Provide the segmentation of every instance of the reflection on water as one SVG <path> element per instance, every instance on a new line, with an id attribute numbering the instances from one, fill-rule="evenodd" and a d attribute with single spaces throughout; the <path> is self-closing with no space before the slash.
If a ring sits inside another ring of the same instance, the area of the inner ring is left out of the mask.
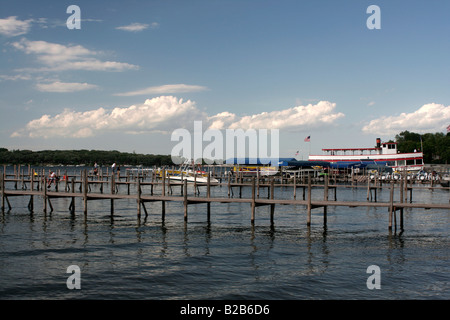
<path id="1" fill-rule="evenodd" d="M 408 209 L 404 213 L 405 230 L 388 230 L 388 215 L 386 209 L 329 207 L 327 227 L 323 226 L 322 209 L 313 210 L 311 228 L 306 227 L 306 212 L 304 206 L 276 206 L 275 211 L 275 223 L 270 224 L 270 207 L 257 207 L 255 225 L 250 224 L 250 208 L 248 204 L 211 204 L 211 221 L 206 219 L 206 205 L 198 204 L 189 206 L 189 222 L 183 221 L 183 208 L 181 204 L 167 202 L 165 221 L 161 221 L 161 203 L 146 203 L 148 216 L 137 217 L 135 200 L 116 200 L 112 215 L 109 200 L 90 201 L 88 215 L 83 215 L 81 201 L 77 200 L 75 213 L 71 215 L 68 209 L 70 202 L 63 199 L 51 199 L 55 211 L 44 214 L 36 201 L 34 213 L 27 210 L 27 199 L 18 197 L 10 199 L 13 209 L 0 215 L 0 299 L 70 299 L 74 298 L 101 299 L 302 299 L 449 299 L 449 211 Z M 81 268 L 82 289 L 77 291 L 68 290 L 66 268 L 74 264 Z M 378 265 L 381 270 L 381 290 L 370 290 L 366 288 L 367 268 L 371 265 Z M 426 192 L 414 194 L 415 201 L 448 201 L 448 192 Z M 338 192 L 338 199 L 359 200 L 366 198 L 366 190 L 345 189 Z M 226 196 L 227 188 L 215 188 L 212 195 Z M 385 190 L 378 193 L 378 201 L 386 201 L 390 193 Z M 286 198 L 293 190 L 284 187 L 279 192 Z"/>

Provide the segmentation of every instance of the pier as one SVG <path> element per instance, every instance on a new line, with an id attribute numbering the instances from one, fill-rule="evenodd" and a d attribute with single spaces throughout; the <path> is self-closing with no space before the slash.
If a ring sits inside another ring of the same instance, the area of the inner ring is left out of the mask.
<path id="1" fill-rule="evenodd" d="M 404 227 L 403 210 L 406 208 L 450 210 L 450 198 L 448 203 L 413 203 L 413 191 L 419 189 L 450 189 L 442 187 L 435 183 L 416 185 L 406 179 L 385 182 L 367 177 L 364 182 L 352 180 L 351 184 L 330 183 L 332 176 L 325 175 L 322 183 L 313 182 L 311 175 L 285 180 L 281 177 L 271 176 L 262 177 L 258 175 L 253 177 L 232 176 L 229 172 L 219 177 L 221 182 L 211 182 L 212 174 L 208 174 L 207 183 L 193 183 L 174 181 L 167 177 L 164 171 L 160 178 L 153 172 L 138 171 L 133 174 L 127 173 L 124 177 L 113 173 L 109 174 L 91 175 L 85 168 L 77 175 L 62 174 L 63 179 L 51 184 L 51 188 L 47 187 L 49 182 L 45 170 L 38 172 L 29 168 L 27 173 L 18 171 L 11 175 L 6 174 L 6 169 L 0 174 L 1 202 L 1 210 L 12 209 L 9 198 L 18 196 L 29 197 L 28 208 L 30 212 L 34 211 L 36 201 L 41 201 L 43 213 L 53 212 L 52 201 L 61 198 L 70 199 L 68 210 L 73 215 L 76 210 L 76 197 L 82 200 L 82 213 L 88 215 L 88 203 L 93 200 L 109 200 L 111 215 L 114 215 L 114 204 L 116 200 L 124 199 L 135 200 L 137 216 L 150 215 L 145 205 L 149 202 L 161 202 L 161 220 L 165 220 L 165 205 L 169 202 L 181 202 L 184 208 L 183 219 L 188 222 L 189 204 L 206 204 L 206 219 L 211 220 L 211 203 L 245 203 L 249 205 L 250 221 L 254 225 L 256 218 L 256 208 L 263 206 L 270 206 L 270 222 L 274 223 L 275 205 L 289 205 L 304 206 L 306 213 L 306 225 L 311 226 L 312 210 L 323 209 L 323 225 L 327 226 L 327 208 L 331 206 L 358 207 L 374 207 L 387 208 L 388 229 L 397 228 L 397 210 L 399 214 L 399 226 L 402 231 Z M 367 192 L 367 201 L 347 201 L 339 199 L 337 190 L 341 188 L 364 188 Z M 275 199 L 273 190 L 281 188 L 292 188 L 292 196 L 288 199 Z M 388 188 L 390 193 L 389 201 L 377 202 L 377 190 Z M 227 196 L 211 197 L 211 190 L 218 187 L 227 188 Z M 242 197 L 243 188 L 249 188 L 250 196 Z M 98 191 L 92 192 L 94 185 Z M 239 192 L 235 193 L 236 188 Z"/>

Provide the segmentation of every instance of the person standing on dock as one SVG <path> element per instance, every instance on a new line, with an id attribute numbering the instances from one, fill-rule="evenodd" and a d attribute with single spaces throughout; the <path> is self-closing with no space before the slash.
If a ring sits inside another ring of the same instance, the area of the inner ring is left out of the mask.
<path id="1" fill-rule="evenodd" d="M 94 176 L 96 176 L 98 180 L 98 165 L 95 161 L 94 165 L 94 169 L 93 172 Z"/>
<path id="2" fill-rule="evenodd" d="M 52 183 L 55 183 L 56 185 L 56 173 L 52 171 L 50 171 L 49 175 L 48 184 L 47 188 L 50 188 Z"/>

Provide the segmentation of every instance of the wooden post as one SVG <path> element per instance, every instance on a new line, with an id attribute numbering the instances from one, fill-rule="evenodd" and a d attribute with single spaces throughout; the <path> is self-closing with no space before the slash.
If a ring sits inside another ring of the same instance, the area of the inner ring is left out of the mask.
<path id="1" fill-rule="evenodd" d="M 406 172 L 406 167 L 404 170 L 404 181 L 405 179 L 404 186 L 404 201 L 406 204 L 408 196 L 407 194 L 408 186 L 408 182 Z"/>
<path id="2" fill-rule="evenodd" d="M 369 173 L 367 176 L 367 182 L 368 180 L 367 187 L 367 200 L 368 202 L 370 197 L 369 194 L 371 194 L 370 187 L 370 183 L 371 181 Z"/>
<path id="3" fill-rule="evenodd" d="M 187 221 L 188 217 L 188 208 L 187 191 L 187 179 L 183 180 L 183 190 L 184 188 L 183 196 L 184 214 L 184 220 Z"/>
<path id="4" fill-rule="evenodd" d="M 182 196 L 184 192 L 183 187 L 184 175 L 183 171 L 180 170 L 181 180 L 180 179 L 181 183 L 181 194 Z"/>
<path id="5" fill-rule="evenodd" d="M 111 175 L 111 191 L 110 189 L 111 195 L 115 193 L 115 179 L 114 172 L 112 172 Z M 114 200 L 111 196 L 110 203 L 110 212 L 111 216 L 113 215 L 114 211 Z M 109 175 L 106 176 L 109 177 Z"/>
<path id="6" fill-rule="evenodd" d="M 311 208 L 312 210 L 311 201 L 311 178 L 308 174 L 308 182 L 307 199 L 307 226 L 310 226 L 311 224 Z"/>
<path id="7" fill-rule="evenodd" d="M 294 187 L 294 192 L 293 197 L 295 201 L 296 197 L 296 185 L 297 187 L 296 182 L 296 172 L 294 172 L 294 179 L 293 184 L 294 182 L 294 186 L 293 189 Z"/>
<path id="8" fill-rule="evenodd" d="M 44 177 L 44 185 L 42 189 L 43 189 L 43 212 L 46 213 L 47 213 L 47 178 Z"/>
<path id="9" fill-rule="evenodd" d="M 273 203 L 271 204 L 270 205 L 270 219 L 272 225 L 274 221 L 274 214 L 275 204 Z M 274 200 L 274 181 L 272 178 L 271 182 L 270 193 L 270 199 Z"/>
<path id="10" fill-rule="evenodd" d="M 231 171 L 228 171 L 228 177 L 227 181 L 228 189 L 228 196 L 230 199 L 231 192 L 230 194 L 231 188 Z"/>
<path id="11" fill-rule="evenodd" d="M 324 201 L 328 201 L 328 191 L 329 179 L 329 175 L 328 173 L 325 177 L 324 195 Z M 327 207 L 328 206 L 324 205 L 323 219 L 323 223 L 325 227 L 327 224 Z"/>
<path id="12" fill-rule="evenodd" d="M 210 177 L 211 173 L 208 169 L 207 182 L 207 197 L 209 200 L 210 196 Z M 210 219 L 210 208 L 211 204 L 208 200 L 207 205 L 207 220 L 209 223 Z"/>
<path id="13" fill-rule="evenodd" d="M 394 206 L 393 207 L 394 189 L 394 183 L 395 182 L 391 181 L 390 192 L 390 197 L 389 214 L 389 230 L 392 230 L 392 221 Z"/>
<path id="14" fill-rule="evenodd" d="M 75 211 L 75 197 L 72 197 L 71 204 L 69 207 L 70 210 L 73 215 Z M 74 193 L 75 191 L 75 177 L 73 177 L 71 181 L 71 193 Z"/>
<path id="15" fill-rule="evenodd" d="M 86 168 L 83 172 L 83 194 L 84 210 L 84 214 L 86 217 L 87 213 L 87 200 L 88 202 L 87 196 L 88 186 L 87 173 Z"/>
<path id="16" fill-rule="evenodd" d="M 1 178 L 1 210 L 3 211 L 5 207 L 5 171 L 3 171 Z"/>
<path id="17" fill-rule="evenodd" d="M 257 196 L 259 199 L 259 195 L 260 187 L 259 189 L 260 181 L 260 170 L 258 166 L 257 168 L 257 178 L 256 182 L 257 186 Z"/>
<path id="18" fill-rule="evenodd" d="M 166 172 L 165 168 L 163 168 L 162 175 L 162 195 L 165 196 L 166 194 Z"/>
<path id="19" fill-rule="evenodd" d="M 208 170 L 207 181 L 207 198 L 210 198 L 210 173 Z"/>
<path id="20" fill-rule="evenodd" d="M 111 194 L 114 194 L 115 192 L 115 177 L 113 172 L 111 175 Z"/>
<path id="21" fill-rule="evenodd" d="M 164 166 L 162 173 L 163 174 L 162 187 L 162 195 L 165 196 L 166 196 L 166 171 Z M 162 219 L 164 222 L 165 216 L 165 202 L 164 199 L 161 203 L 162 208 L 161 216 L 162 214 Z"/>
<path id="22" fill-rule="evenodd" d="M 404 185 L 405 182 L 402 176 L 400 176 L 400 188 L 399 186 L 400 192 L 400 203 L 403 203 L 403 199 Z"/>
<path id="23" fill-rule="evenodd" d="M 141 190 L 140 179 L 137 179 L 137 204 L 138 208 L 137 209 L 137 214 L 139 218 L 141 215 Z"/>
<path id="24" fill-rule="evenodd" d="M 256 206 L 255 201 L 255 179 L 253 176 L 252 181 L 252 194 L 251 211 L 251 223 L 254 224 L 255 218 L 255 210 Z"/>

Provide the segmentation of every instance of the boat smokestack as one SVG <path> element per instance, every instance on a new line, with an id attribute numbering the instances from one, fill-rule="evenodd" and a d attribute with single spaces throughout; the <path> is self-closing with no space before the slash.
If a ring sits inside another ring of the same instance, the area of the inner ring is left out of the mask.
<path id="1" fill-rule="evenodd" d="M 381 140 L 382 139 L 378 138 L 376 140 L 376 146 L 377 148 L 381 148 Z"/>

